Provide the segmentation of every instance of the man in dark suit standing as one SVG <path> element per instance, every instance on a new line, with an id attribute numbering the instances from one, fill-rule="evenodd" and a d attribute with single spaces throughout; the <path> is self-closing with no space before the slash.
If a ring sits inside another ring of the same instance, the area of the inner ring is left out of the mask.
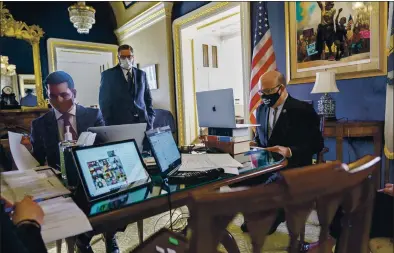
<path id="1" fill-rule="evenodd" d="M 324 141 L 320 129 L 320 119 L 311 105 L 305 102 L 296 99 L 290 96 L 287 91 L 285 78 L 282 74 L 276 71 L 271 71 L 266 73 L 260 78 L 261 88 L 259 92 L 263 103 L 257 108 L 256 115 L 257 123 L 261 125 L 256 128 L 255 142 L 259 147 L 263 147 L 268 151 L 279 153 L 285 157 L 288 161 L 288 165 L 286 169 L 301 167 L 312 164 L 312 156 L 322 150 L 324 146 Z M 259 178 L 259 182 L 252 183 L 270 183 L 279 179 L 279 173 L 271 173 L 262 178 Z M 275 232 L 280 223 L 284 221 L 284 212 L 281 210 L 274 225 L 271 229 L 270 234 Z M 246 223 L 242 227 L 242 230 L 247 231 Z"/>
<path id="2" fill-rule="evenodd" d="M 47 87 L 47 92 L 50 104 L 52 105 L 53 109 L 44 115 L 36 119 L 32 122 L 31 135 L 31 142 L 33 150 L 33 155 L 42 166 L 46 163 L 53 168 L 58 168 L 60 163 L 59 142 L 64 140 L 64 134 L 66 130 L 66 126 L 69 126 L 69 130 L 73 137 L 73 140 L 77 140 L 80 133 L 87 131 L 88 127 L 104 126 L 104 121 L 102 116 L 100 110 L 92 108 L 86 108 L 75 103 L 76 91 L 73 80 L 70 75 L 62 71 L 57 71 L 48 75 L 44 83 Z M 78 236 L 77 243 L 80 252 L 85 253 L 93 253 L 89 243 L 92 236 L 88 233 Z M 115 253 L 119 252 L 114 233 L 107 233 L 106 238 L 107 252 Z"/>
<path id="3" fill-rule="evenodd" d="M 99 104 L 105 120 L 106 125 L 115 125 L 139 123 L 147 123 L 147 129 L 152 129 L 155 114 L 153 110 L 152 98 L 147 80 L 146 73 L 132 66 L 134 61 L 133 48 L 128 45 L 121 45 L 118 49 L 118 53 L 119 65 L 107 70 L 102 73 L 100 90 L 99 95 Z"/>

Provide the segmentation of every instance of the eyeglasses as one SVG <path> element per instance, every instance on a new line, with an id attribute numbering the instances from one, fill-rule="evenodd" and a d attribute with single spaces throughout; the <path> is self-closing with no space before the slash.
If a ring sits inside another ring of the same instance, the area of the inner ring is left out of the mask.
<path id="1" fill-rule="evenodd" d="M 49 97 L 50 100 L 58 100 L 58 97 L 60 97 L 64 100 L 68 100 L 72 98 L 72 94 L 71 93 L 63 92 L 64 93 L 60 93 L 59 95 L 54 94 L 50 94 Z"/>
<path id="2" fill-rule="evenodd" d="M 278 85 L 272 88 L 260 90 L 259 89 L 258 93 L 260 96 L 263 95 L 269 95 L 274 93 L 278 91 L 279 89 L 276 91 L 274 90 L 281 87 L 283 85 L 281 84 Z"/>
<path id="3" fill-rule="evenodd" d="M 128 55 L 130 56 L 119 56 L 119 58 L 123 60 L 128 59 L 129 60 L 133 59 L 134 56 L 132 55 Z"/>

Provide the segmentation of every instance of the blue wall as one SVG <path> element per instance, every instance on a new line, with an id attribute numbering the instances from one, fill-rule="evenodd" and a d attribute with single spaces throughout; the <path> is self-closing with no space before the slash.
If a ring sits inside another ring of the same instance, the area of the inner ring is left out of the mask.
<path id="1" fill-rule="evenodd" d="M 337 109 L 337 118 L 346 118 L 349 120 L 384 120 L 385 115 L 386 77 L 376 77 L 336 81 L 340 92 L 332 95 L 336 101 Z M 286 58 L 285 23 L 284 2 L 268 2 L 268 9 L 269 19 L 278 69 L 281 73 L 286 74 Z M 344 140 L 343 151 L 344 162 L 353 161 L 363 155 L 373 153 L 373 146 L 370 138 L 359 138 L 350 140 L 350 144 Z M 306 84 L 290 85 L 288 88 L 290 94 L 294 97 L 301 100 L 313 100 L 316 108 L 317 102 L 321 95 L 317 94 L 310 94 L 313 84 Z M 174 2 L 173 19 L 174 20 L 210 2 Z M 335 139 L 325 139 L 325 146 L 329 148 L 330 152 L 326 154 L 325 159 L 330 160 L 335 160 Z M 256 10 L 257 2 L 251 2 L 251 18 L 252 24 L 251 31 L 254 31 L 254 22 L 253 14 Z"/>
<path id="2" fill-rule="evenodd" d="M 385 76 L 377 77 L 365 78 L 346 80 L 341 80 L 337 81 L 337 85 L 340 92 L 332 95 L 336 102 L 336 110 L 337 118 L 346 118 L 349 120 L 384 120 L 385 115 L 386 78 Z M 284 6 L 284 2 L 268 2 L 269 19 L 278 68 L 281 73 L 286 74 L 286 52 Z M 354 149 L 346 142 L 344 142 L 343 151 L 344 149 L 344 162 L 352 161 L 363 155 L 373 153 L 373 146 L 370 138 L 358 138 L 350 142 L 354 145 Z M 316 109 L 317 102 L 321 95 L 319 94 L 310 94 L 314 84 L 307 84 L 290 85 L 288 88 L 290 94 L 294 97 L 301 100 L 312 100 Z M 325 144 L 331 151 L 324 158 L 328 160 L 335 160 L 335 140 L 330 139 L 326 139 Z M 252 2 L 252 9 L 257 4 Z M 252 27 L 254 30 L 254 23 Z"/>
<path id="3" fill-rule="evenodd" d="M 96 22 L 93 26 L 88 35 L 80 35 L 69 20 L 68 7 L 76 2 L 51 1 L 47 2 L 28 2 L 20 1 L 18 2 L 4 2 L 7 9 L 9 9 L 15 20 L 25 22 L 29 25 L 37 25 L 41 27 L 45 33 L 40 42 L 40 48 L 42 75 L 44 80 L 48 73 L 47 40 L 50 38 L 56 38 L 100 43 L 117 44 L 117 39 L 113 31 L 116 29 L 116 20 L 109 2 L 88 2 L 86 3 L 96 9 Z M 26 42 L 21 40 L 6 38 L 1 37 L 0 40 L 0 53 L 9 56 L 10 63 L 16 64 L 18 74 L 33 74 L 32 50 L 30 45 Z"/>

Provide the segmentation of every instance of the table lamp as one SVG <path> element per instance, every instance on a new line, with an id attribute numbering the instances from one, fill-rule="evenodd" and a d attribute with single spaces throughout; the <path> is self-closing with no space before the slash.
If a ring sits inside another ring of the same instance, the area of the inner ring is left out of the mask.
<path id="1" fill-rule="evenodd" d="M 328 93 L 339 92 L 336 84 L 335 73 L 333 72 L 326 71 L 324 72 L 320 72 L 316 73 L 316 81 L 311 93 L 324 93 L 324 95 L 319 99 L 318 104 L 318 114 L 325 117 L 326 120 L 336 120 L 336 109 L 335 100 Z"/>

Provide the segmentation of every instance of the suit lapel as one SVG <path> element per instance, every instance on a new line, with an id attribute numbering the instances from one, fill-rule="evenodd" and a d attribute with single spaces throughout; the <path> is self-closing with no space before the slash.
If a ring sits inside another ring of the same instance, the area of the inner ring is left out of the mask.
<path id="1" fill-rule="evenodd" d="M 133 82 L 134 90 L 135 94 L 134 99 L 134 101 L 137 94 L 138 89 L 137 84 L 138 83 L 137 80 L 137 69 L 133 67 L 132 69 L 133 73 L 133 80 L 134 84 Z"/>
<path id="2" fill-rule="evenodd" d="M 270 137 L 270 140 L 274 138 L 277 134 L 285 132 L 288 122 L 288 117 L 287 112 L 288 110 L 291 106 L 291 99 L 290 95 L 289 95 L 284 104 L 280 114 L 275 125 Z"/>
<path id="3" fill-rule="evenodd" d="M 57 122 L 53 108 L 47 115 L 46 120 L 45 118 L 46 131 L 47 129 L 46 133 L 49 141 L 50 140 L 55 140 L 55 144 L 56 146 L 59 142 L 59 131 Z M 55 139 L 52 137 L 56 137 Z"/>
<path id="4" fill-rule="evenodd" d="M 86 111 L 87 110 L 83 107 L 79 105 L 76 105 L 76 120 L 78 136 L 82 133 L 81 132 L 85 131 L 87 128 L 86 126 L 88 125 L 86 121 L 87 119 L 86 115 L 85 117 Z"/>

